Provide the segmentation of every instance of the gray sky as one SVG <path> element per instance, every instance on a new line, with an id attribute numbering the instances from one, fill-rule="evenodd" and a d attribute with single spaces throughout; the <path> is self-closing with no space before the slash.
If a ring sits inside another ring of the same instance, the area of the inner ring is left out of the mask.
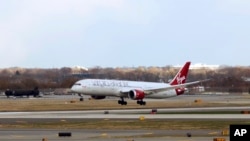
<path id="1" fill-rule="evenodd" d="M 18 67 L 36 67 L 47 68 L 69 66 L 79 66 L 92 67 L 97 66 L 106 67 L 159 66 L 183 64 L 187 61 L 195 63 L 199 63 L 223 65 L 241 65 L 250 66 L 250 0 L 39 0 L 0 0 L 0 68 L 20 66 Z"/>

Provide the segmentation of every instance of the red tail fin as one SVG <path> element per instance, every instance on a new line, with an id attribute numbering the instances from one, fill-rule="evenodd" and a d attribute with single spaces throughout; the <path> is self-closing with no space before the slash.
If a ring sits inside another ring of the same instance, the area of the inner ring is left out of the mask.
<path id="1" fill-rule="evenodd" d="M 191 63 L 192 62 L 186 62 L 186 63 L 179 71 L 174 78 L 170 83 L 170 85 L 175 85 L 184 84 L 186 80 L 189 69 L 189 67 Z"/>
<path id="2" fill-rule="evenodd" d="M 186 62 L 186 64 L 182 67 L 174 78 L 170 83 L 170 85 L 175 85 L 184 84 L 187 78 L 188 70 L 189 72 L 189 67 L 191 63 L 192 62 Z M 177 95 L 179 95 L 184 94 L 185 90 L 185 88 L 183 87 L 179 88 L 176 88 L 175 90 Z"/>

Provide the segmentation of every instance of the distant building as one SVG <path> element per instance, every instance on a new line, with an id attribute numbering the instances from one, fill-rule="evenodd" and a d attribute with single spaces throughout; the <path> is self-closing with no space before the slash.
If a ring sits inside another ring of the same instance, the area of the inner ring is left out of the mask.
<path id="1" fill-rule="evenodd" d="M 242 77 L 242 79 L 246 82 L 250 82 L 250 77 Z"/>
<path id="2" fill-rule="evenodd" d="M 71 67 L 72 73 L 75 74 L 85 73 L 88 72 L 88 68 L 80 66 L 73 66 L 75 67 Z"/>
<path id="3" fill-rule="evenodd" d="M 206 69 L 215 70 L 219 68 L 221 66 L 217 65 L 210 65 L 199 63 L 195 64 L 191 64 L 190 69 Z M 172 67 L 178 68 L 182 67 L 182 65 L 177 65 L 175 66 Z"/>
<path id="4" fill-rule="evenodd" d="M 80 66 L 75 66 L 70 69 L 78 70 L 81 70 L 88 71 L 88 68 Z"/>

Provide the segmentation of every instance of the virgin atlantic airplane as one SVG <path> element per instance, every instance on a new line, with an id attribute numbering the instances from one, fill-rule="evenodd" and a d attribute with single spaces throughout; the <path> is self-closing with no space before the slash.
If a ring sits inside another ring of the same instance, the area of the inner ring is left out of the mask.
<path id="1" fill-rule="evenodd" d="M 120 97 L 120 100 L 118 100 L 118 104 L 125 105 L 127 105 L 127 101 L 124 100 L 124 98 L 129 98 L 133 100 L 137 100 L 137 104 L 143 105 L 147 105 L 145 101 L 143 101 L 144 98 L 161 99 L 177 96 L 183 94 L 184 94 L 186 86 L 196 84 L 201 82 L 205 80 L 186 83 L 185 84 L 187 77 L 188 73 L 190 64 L 192 64 L 190 62 L 186 62 L 185 64 L 179 71 L 174 78 L 170 83 L 145 82 L 141 81 L 114 80 L 98 79 L 86 79 L 77 81 L 73 86 L 72 85 L 71 91 L 79 94 L 90 95 L 92 98 L 97 99 L 103 99 L 107 97 L 105 96 L 109 96 Z"/>

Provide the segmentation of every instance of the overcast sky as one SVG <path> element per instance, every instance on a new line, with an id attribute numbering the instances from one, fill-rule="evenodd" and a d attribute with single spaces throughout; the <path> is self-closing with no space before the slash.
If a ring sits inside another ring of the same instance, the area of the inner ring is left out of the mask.
<path id="1" fill-rule="evenodd" d="M 116 67 L 159 66 L 183 64 L 187 61 L 194 63 L 202 63 L 212 65 L 239 65 L 250 66 L 250 0 L 0 0 L 0 68 L 13 67 L 39 67 L 43 68 L 80 66 L 91 67 L 97 66 L 106 67 Z"/>

